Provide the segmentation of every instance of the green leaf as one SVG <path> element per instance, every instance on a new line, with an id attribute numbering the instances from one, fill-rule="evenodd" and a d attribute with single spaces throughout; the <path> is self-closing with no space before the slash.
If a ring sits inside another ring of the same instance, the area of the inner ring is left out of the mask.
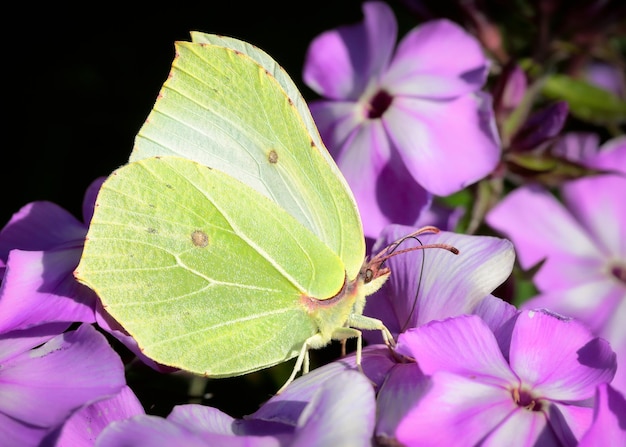
<path id="1" fill-rule="evenodd" d="M 564 182 L 585 176 L 611 172 L 609 171 L 589 168 L 581 164 L 545 153 L 539 154 L 526 152 L 522 153 L 511 152 L 506 154 L 505 159 L 508 171 L 514 174 L 536 182 L 540 183 L 549 188 L 557 187 L 561 186 Z"/>
<path id="2" fill-rule="evenodd" d="M 572 114 L 582 120 L 601 125 L 617 124 L 626 122 L 626 101 L 622 100 L 607 90 L 602 89 L 582 80 L 559 74 L 555 74 L 547 77 L 544 82 L 542 92 L 548 98 L 567 101 Z"/>

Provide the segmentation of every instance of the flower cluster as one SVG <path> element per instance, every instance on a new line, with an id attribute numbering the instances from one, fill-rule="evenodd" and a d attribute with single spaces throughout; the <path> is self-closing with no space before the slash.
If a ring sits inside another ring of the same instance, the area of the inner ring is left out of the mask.
<path id="1" fill-rule="evenodd" d="M 419 22 L 397 41 L 400 30 L 390 5 L 375 0 L 363 3 L 363 21 L 322 33 L 312 41 L 305 58 L 303 80 L 319 96 L 309 104 L 322 138 L 353 191 L 372 254 L 427 224 L 444 230 L 404 240 L 400 253 L 384 261 L 392 273 L 385 286 L 368 298 L 363 315 L 379 319 L 389 330 L 396 344 L 385 345 L 379 332 L 364 333 L 365 349 L 324 362 L 240 418 L 212 400 L 205 381 L 159 364 L 143 354 L 131 336 L 107 313 L 95 292 L 75 280 L 73 273 L 80 259 L 102 178 L 95 180 L 85 193 L 82 222 L 57 205 L 43 201 L 26 204 L 0 229 L 0 441 L 5 446 L 302 446 L 467 446 L 482 445 L 567 446 L 626 445 L 626 137 L 618 127 L 626 121 L 625 81 L 617 68 L 620 55 L 598 61 L 596 55 L 610 52 L 614 11 L 599 4 L 590 11 L 602 27 L 561 3 L 537 10 L 546 24 L 560 13 L 563 27 L 535 48 L 519 47 L 519 36 L 492 21 L 499 11 L 480 9 L 472 2 L 458 2 L 452 16 L 438 11 L 436 1 L 404 1 L 404 14 L 416 13 Z M 165 377 L 182 382 L 185 389 L 158 413 L 160 395 L 173 389 L 152 384 Z M 573 50 L 561 44 L 582 29 L 595 37 L 598 52 L 584 45 Z M 455 247 L 460 254 L 424 246 Z M 229 400 L 243 399 L 235 389 Z"/>

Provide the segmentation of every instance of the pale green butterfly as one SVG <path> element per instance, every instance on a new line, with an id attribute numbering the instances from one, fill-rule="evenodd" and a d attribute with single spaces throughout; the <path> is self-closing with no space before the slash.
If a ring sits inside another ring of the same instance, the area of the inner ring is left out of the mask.
<path id="1" fill-rule="evenodd" d="M 115 171 L 101 186 L 76 278 L 97 292 L 107 312 L 125 328 L 147 356 L 162 364 L 213 377 L 231 377 L 251 372 L 298 357 L 285 388 L 301 368 L 308 371 L 308 350 L 323 347 L 334 339 L 357 338 L 357 365 L 361 354 L 361 329 L 380 330 L 389 346 L 394 340 L 382 321 L 362 315 L 366 296 L 380 288 L 390 273 L 383 265 L 387 250 L 367 263 L 361 222 L 356 204 L 347 183 L 324 146 L 306 104 L 294 83 L 269 55 L 246 42 L 219 36 L 192 32 L 192 42 L 177 42 L 172 70 L 138 136 L 128 164 Z"/>

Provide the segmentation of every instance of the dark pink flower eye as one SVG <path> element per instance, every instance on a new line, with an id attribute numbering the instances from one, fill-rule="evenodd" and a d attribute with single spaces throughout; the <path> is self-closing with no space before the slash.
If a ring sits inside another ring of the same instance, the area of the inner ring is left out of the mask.
<path id="1" fill-rule="evenodd" d="M 368 118 L 373 119 L 380 118 L 387 110 L 393 101 L 393 97 L 385 90 L 379 90 L 370 101 L 368 111 Z"/>
<path id="2" fill-rule="evenodd" d="M 626 265 L 617 264 L 613 266 L 612 265 L 611 271 L 610 269 L 612 275 L 618 280 L 623 283 L 626 284 Z"/>

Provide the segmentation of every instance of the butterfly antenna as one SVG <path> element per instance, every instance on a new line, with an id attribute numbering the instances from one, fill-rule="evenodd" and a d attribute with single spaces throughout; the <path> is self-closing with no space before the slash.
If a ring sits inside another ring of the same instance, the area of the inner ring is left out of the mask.
<path id="1" fill-rule="evenodd" d="M 390 244 L 378 253 L 374 257 L 370 262 L 371 270 L 374 276 L 380 275 L 389 271 L 384 265 L 388 259 L 394 256 L 405 253 L 417 250 L 422 250 L 422 260 L 415 298 L 410 312 L 403 326 L 401 331 L 405 331 L 415 311 L 418 297 L 420 292 L 424 270 L 425 260 L 425 249 L 430 248 L 438 248 L 447 250 L 454 254 L 459 254 L 459 250 L 455 247 L 451 245 L 442 243 L 425 244 L 416 236 L 426 233 L 440 233 L 439 229 L 433 226 L 427 226 L 421 228 L 416 231 L 401 238 Z M 411 247 L 403 249 L 399 249 L 400 245 L 409 239 L 416 240 L 420 245 L 416 247 Z"/>
<path id="2" fill-rule="evenodd" d="M 390 258 L 397 255 L 417 250 L 423 250 L 429 248 L 438 248 L 447 250 L 454 254 L 459 254 L 459 250 L 455 247 L 451 245 L 442 243 L 422 244 L 417 237 L 418 236 L 425 233 L 431 233 L 436 234 L 440 232 L 439 228 L 432 226 L 425 226 L 401 238 L 390 244 L 379 252 L 371 259 L 370 264 L 378 266 L 379 269 L 382 269 L 385 262 Z M 414 247 L 398 250 L 398 247 L 408 239 L 414 239 L 419 241 L 421 245 L 418 247 Z"/>
<path id="3" fill-rule="evenodd" d="M 390 258 L 396 251 L 400 245 L 409 239 L 412 239 L 416 241 L 420 244 L 420 248 L 412 248 L 415 249 L 420 249 L 422 254 L 422 259 L 415 297 L 409 313 L 400 331 L 401 332 L 405 331 L 415 312 L 417 301 L 420 291 L 424 271 L 425 259 L 425 254 L 424 245 L 420 239 L 415 235 L 408 235 L 392 244 L 387 256 L 381 264 L 381 268 L 386 260 Z M 406 252 L 411 248 L 406 250 L 401 250 L 400 253 Z"/>
<path id="4" fill-rule="evenodd" d="M 422 261 L 420 267 L 419 277 L 418 281 L 415 295 L 414 300 L 412 304 L 411 309 L 401 329 L 401 332 L 404 332 L 407 328 L 410 322 L 415 311 L 421 287 L 424 270 L 425 262 L 425 257 L 426 253 L 423 249 L 421 250 L 422 256 Z M 415 240 L 422 246 L 424 245 L 418 237 L 414 237 Z"/>

